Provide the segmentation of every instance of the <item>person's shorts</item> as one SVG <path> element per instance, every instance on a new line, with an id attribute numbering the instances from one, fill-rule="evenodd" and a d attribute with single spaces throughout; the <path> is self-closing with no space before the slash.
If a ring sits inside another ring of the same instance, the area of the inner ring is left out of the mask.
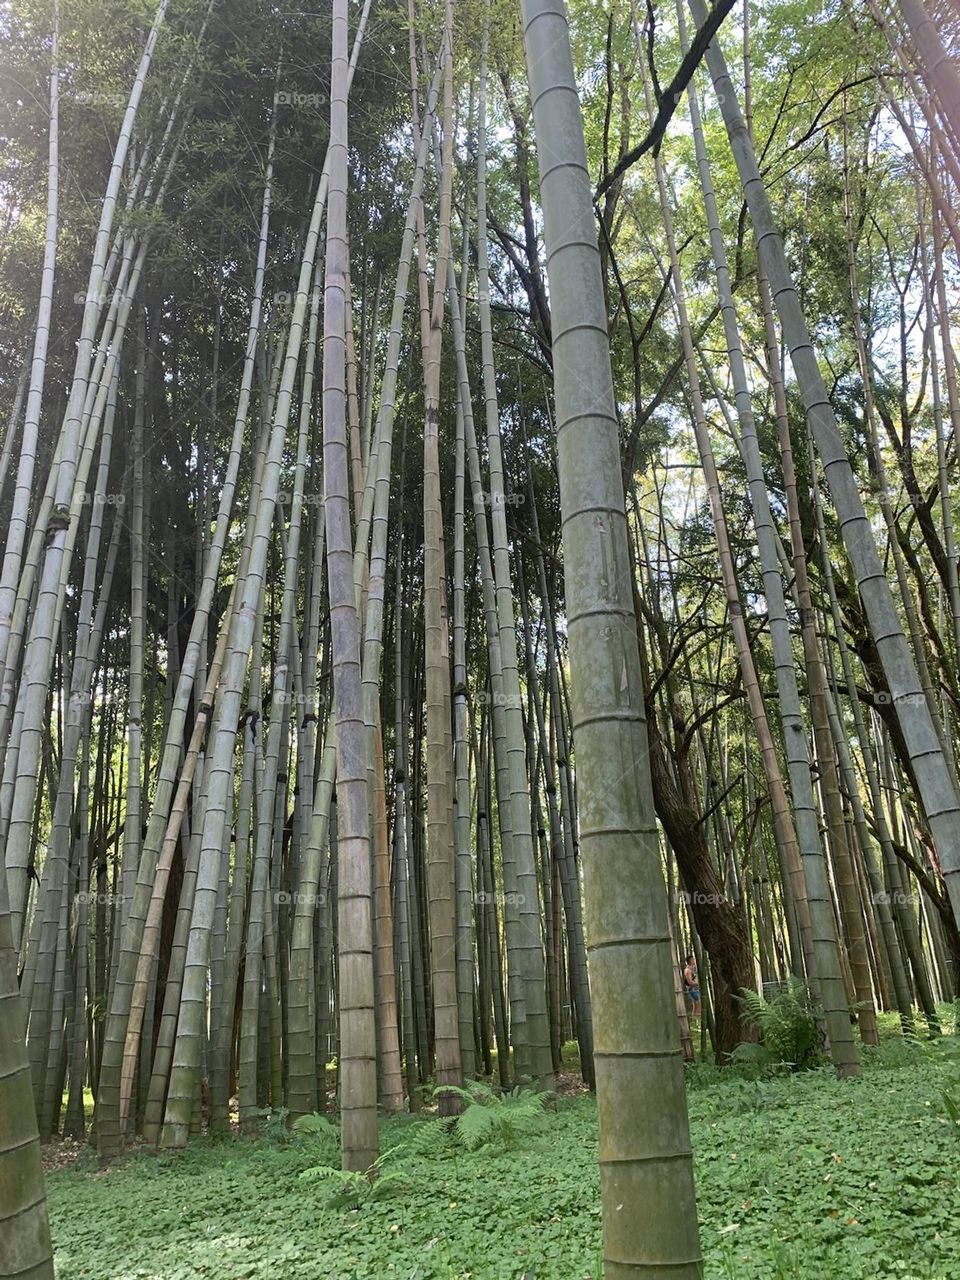
<path id="1" fill-rule="evenodd" d="M 688 995 L 691 1001 L 695 1003 L 700 1001 L 701 997 L 701 993 L 699 987 L 688 987 Z"/>

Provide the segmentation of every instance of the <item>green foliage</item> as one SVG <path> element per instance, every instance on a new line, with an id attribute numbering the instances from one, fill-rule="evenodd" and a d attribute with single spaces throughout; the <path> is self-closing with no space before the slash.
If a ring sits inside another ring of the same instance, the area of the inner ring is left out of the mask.
<path id="1" fill-rule="evenodd" d="M 445 1086 L 443 1092 L 461 1098 L 467 1105 L 449 1130 L 462 1147 L 471 1153 L 486 1149 L 513 1150 L 521 1138 L 532 1135 L 541 1127 L 544 1108 L 550 1096 L 548 1093 L 520 1087 L 502 1093 L 482 1082 L 470 1080 L 464 1088 Z"/>
<path id="2" fill-rule="evenodd" d="M 398 1158 L 403 1149 L 399 1144 L 384 1152 L 364 1171 L 348 1171 L 329 1165 L 317 1165 L 302 1171 L 299 1176 L 302 1181 L 318 1182 L 328 1190 L 327 1201 L 334 1208 L 358 1210 L 369 1204 L 379 1201 L 394 1193 L 410 1181 L 410 1169 Z"/>
<path id="3" fill-rule="evenodd" d="M 585 1096 L 561 1101 L 540 1134 L 510 1150 L 468 1151 L 448 1135 L 446 1120 L 392 1116 L 380 1129 L 385 1155 L 377 1189 L 339 1171 L 301 1181 L 299 1174 L 321 1163 L 308 1135 L 282 1146 L 261 1142 L 195 1140 L 182 1154 L 132 1156 L 103 1176 L 91 1165 L 52 1173 L 47 1180 L 59 1280 L 195 1280 L 216 1275 L 238 1280 L 355 1280 L 466 1280 L 601 1280 L 599 1191 L 595 1100 Z M 943 1092 L 954 1093 L 956 1040 L 910 1045 L 885 1033 L 894 1020 L 881 1018 L 882 1046 L 867 1058 L 862 1080 L 839 1082 L 829 1069 L 746 1080 L 742 1068 L 698 1064 L 687 1074 L 706 1280 L 792 1280 L 812 1274 L 826 1280 L 948 1280 L 960 1249 L 960 1223 L 953 1207 L 960 1166 L 956 1127 L 944 1112 Z M 349 1182 L 361 1210 L 345 1216 L 330 1204 L 330 1191 Z"/>
<path id="4" fill-rule="evenodd" d="M 292 1124 L 292 1129 L 295 1133 L 312 1137 L 330 1137 L 339 1143 L 339 1130 L 325 1115 L 318 1113 L 310 1113 L 299 1118 Z"/>
<path id="5" fill-rule="evenodd" d="M 960 1043 L 954 1035 L 932 1042 L 928 1048 L 929 1055 L 944 1064 L 943 1082 L 940 1093 L 942 1108 L 948 1120 L 952 1122 L 953 1132 L 960 1137 Z"/>
<path id="6" fill-rule="evenodd" d="M 744 1044 L 738 1046 L 733 1055 L 736 1061 L 761 1066 L 788 1066 L 798 1072 L 821 1064 L 823 1057 L 815 1009 L 805 986 L 795 979 L 790 979 L 778 994 L 768 1001 L 755 992 L 745 988 L 740 998 L 747 1018 L 758 1030 L 761 1040 L 760 1046 Z"/>
<path id="7" fill-rule="evenodd" d="M 726 1096 L 731 1112 L 738 1114 L 750 1112 L 758 1112 L 775 1109 L 780 1101 L 780 1094 L 773 1082 L 756 1079 L 736 1079 L 731 1082 Z"/>
<path id="8" fill-rule="evenodd" d="M 291 1127 L 292 1136 L 295 1143 L 315 1156 L 323 1155 L 331 1163 L 336 1161 L 340 1143 L 340 1131 L 324 1114 L 311 1113 L 298 1118 Z"/>
<path id="9" fill-rule="evenodd" d="M 261 1132 L 264 1140 L 277 1145 L 285 1145 L 291 1141 L 291 1131 L 287 1123 L 288 1112 L 286 1108 L 273 1109 L 269 1108 L 260 1109 L 257 1113 L 261 1121 Z"/>
<path id="10" fill-rule="evenodd" d="M 731 1055 L 731 1061 L 748 1076 L 767 1075 L 776 1070 L 779 1064 L 776 1063 L 771 1052 L 764 1044 L 757 1042 L 743 1042 L 738 1044 Z"/>

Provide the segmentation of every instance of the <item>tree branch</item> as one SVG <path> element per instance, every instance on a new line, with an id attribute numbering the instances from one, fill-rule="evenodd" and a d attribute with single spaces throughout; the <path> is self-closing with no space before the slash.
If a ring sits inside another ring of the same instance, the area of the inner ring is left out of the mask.
<path id="1" fill-rule="evenodd" d="M 646 137 L 634 148 L 625 155 L 599 185 L 596 192 L 597 200 L 619 178 L 649 150 L 657 155 L 667 128 L 681 97 L 721 24 L 733 6 L 734 0 L 716 0 L 704 24 L 698 31 L 682 61 L 676 74 L 663 94 L 659 96 L 657 114 Z"/>

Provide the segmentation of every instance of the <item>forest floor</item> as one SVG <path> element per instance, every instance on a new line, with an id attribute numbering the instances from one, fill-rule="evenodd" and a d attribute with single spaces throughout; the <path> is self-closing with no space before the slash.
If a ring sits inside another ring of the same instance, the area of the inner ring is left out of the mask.
<path id="1" fill-rule="evenodd" d="M 595 1101 L 583 1093 L 561 1099 L 535 1129 L 508 1149 L 464 1150 L 433 1121 L 407 1117 L 382 1122 L 383 1175 L 378 1199 L 363 1193 L 353 1207 L 334 1207 L 324 1175 L 302 1173 L 337 1161 L 329 1134 L 288 1136 L 274 1117 L 259 1140 L 192 1140 L 184 1154 L 134 1154 L 102 1173 L 91 1148 L 47 1176 L 59 1280 L 381 1280 L 599 1280 L 600 1224 Z M 689 1100 L 707 1280 L 898 1277 L 946 1279 L 960 1275 L 960 1120 L 960 1039 L 910 1045 L 892 1037 L 866 1056 L 863 1078 L 841 1083 L 826 1069 L 760 1080 L 699 1065 L 689 1071 Z"/>

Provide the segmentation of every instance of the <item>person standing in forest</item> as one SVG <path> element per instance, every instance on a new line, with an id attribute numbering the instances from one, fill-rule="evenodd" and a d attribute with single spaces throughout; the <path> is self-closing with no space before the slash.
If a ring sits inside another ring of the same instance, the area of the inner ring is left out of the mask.
<path id="1" fill-rule="evenodd" d="M 701 1015 L 701 994 L 695 956 L 691 954 L 686 957 L 683 972 L 683 976 L 686 993 L 692 1004 L 691 1016 L 698 1019 Z"/>

